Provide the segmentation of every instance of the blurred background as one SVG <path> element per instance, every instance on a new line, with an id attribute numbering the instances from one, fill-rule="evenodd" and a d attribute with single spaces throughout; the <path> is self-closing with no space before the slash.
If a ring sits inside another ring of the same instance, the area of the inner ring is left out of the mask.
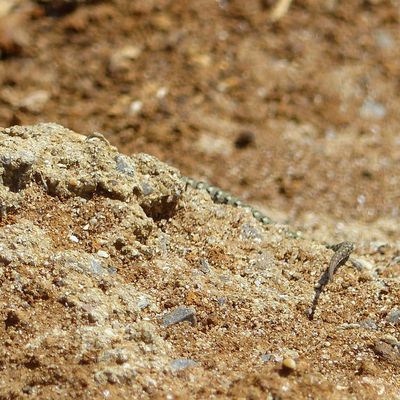
<path id="1" fill-rule="evenodd" d="M 400 0 L 294 0 L 282 5 L 282 0 L 184 0 L 44 1 L 0 0 L 0 127 L 53 121 L 85 135 L 99 131 L 123 153 L 147 152 L 180 169 L 183 174 L 215 184 L 253 204 L 278 221 L 291 223 L 302 229 L 323 232 L 324 227 L 342 239 L 353 235 L 355 230 L 376 229 L 387 237 L 399 239 L 400 168 Z"/>

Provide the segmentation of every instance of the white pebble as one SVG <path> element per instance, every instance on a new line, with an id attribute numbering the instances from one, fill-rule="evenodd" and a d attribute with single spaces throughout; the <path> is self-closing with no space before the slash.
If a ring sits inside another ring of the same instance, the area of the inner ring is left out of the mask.
<path id="1" fill-rule="evenodd" d="M 79 243 L 79 241 L 78 237 L 74 236 L 76 235 L 71 234 L 69 237 L 69 239 L 70 241 L 75 243 Z"/>
<path id="2" fill-rule="evenodd" d="M 164 87 L 160 87 L 157 92 L 156 95 L 157 98 L 160 99 L 164 98 L 168 93 L 168 88 Z"/>
<path id="3" fill-rule="evenodd" d="M 141 111 L 143 105 L 142 101 L 138 100 L 136 100 L 131 103 L 129 107 L 129 113 L 131 114 L 135 114 Z"/>
<path id="4" fill-rule="evenodd" d="M 104 258 L 108 258 L 109 256 L 109 255 L 106 251 L 102 250 L 99 250 L 97 253 L 98 256 Z"/>

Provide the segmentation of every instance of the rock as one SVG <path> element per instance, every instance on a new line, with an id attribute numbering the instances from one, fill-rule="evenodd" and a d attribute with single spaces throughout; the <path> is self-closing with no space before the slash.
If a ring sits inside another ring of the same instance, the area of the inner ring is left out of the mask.
<path id="1" fill-rule="evenodd" d="M 252 240 L 256 242 L 260 242 L 262 239 L 262 233 L 254 226 L 247 223 L 246 223 L 242 225 L 241 230 L 241 236 L 244 239 Z"/>
<path id="2" fill-rule="evenodd" d="M 135 170 L 129 158 L 130 157 L 128 157 L 124 155 L 120 154 L 116 156 L 115 155 L 116 170 L 126 175 L 131 176 L 131 177 L 135 175 Z"/>
<path id="3" fill-rule="evenodd" d="M 104 261 L 93 255 L 85 252 L 74 250 L 67 250 L 69 251 L 57 252 L 49 258 L 49 262 L 60 265 L 70 271 L 75 271 L 81 274 L 98 278 L 111 273 L 109 269 L 104 266 Z"/>
<path id="4" fill-rule="evenodd" d="M 195 361 L 190 359 L 183 358 L 179 358 L 181 359 L 176 359 L 171 361 L 170 366 L 172 372 L 175 372 L 183 370 L 192 366 L 195 366 L 199 364 Z"/>
<path id="5" fill-rule="evenodd" d="M 76 236 L 72 234 L 69 236 L 69 240 L 74 243 L 79 243 L 79 238 Z"/>
<path id="6" fill-rule="evenodd" d="M 376 266 L 371 262 L 365 259 L 357 258 L 355 258 L 355 257 L 351 259 L 352 265 L 360 271 L 365 271 L 372 275 L 374 272 L 376 268 Z"/>
<path id="7" fill-rule="evenodd" d="M 94 258 L 93 257 L 90 263 L 90 267 L 89 270 L 94 274 L 99 275 L 103 275 L 109 272 L 104 268 L 102 266 L 101 261 Z"/>
<path id="8" fill-rule="evenodd" d="M 77 196 L 88 198 L 100 192 L 111 198 L 126 201 L 136 198 L 141 206 L 144 220 L 148 217 L 158 219 L 168 217 L 175 212 L 176 205 L 185 186 L 177 171 L 167 165 L 162 166 L 154 157 L 144 154 L 128 157 L 120 155 L 115 148 L 104 141 L 97 139 L 97 135 L 87 138 L 55 124 L 41 124 L 31 127 L 13 127 L 0 130 L 0 172 L 4 183 L 14 193 L 22 192 L 34 176 L 40 177 L 40 183 L 49 195 L 66 197 Z M 144 195 L 141 184 L 145 179 L 154 189 L 153 193 Z M 16 200 L 17 194 L 7 194 Z"/>
<path id="9" fill-rule="evenodd" d="M 142 110 L 143 106 L 143 102 L 139 100 L 134 100 L 136 101 L 131 102 L 129 106 L 129 110 L 128 113 L 132 115 L 134 115 L 138 113 Z"/>
<path id="10" fill-rule="evenodd" d="M 372 320 L 370 319 L 365 319 L 359 323 L 360 328 L 375 330 L 379 329 L 378 328 L 377 324 Z"/>
<path id="11" fill-rule="evenodd" d="M 393 324 L 395 325 L 399 325 L 400 323 L 400 309 L 398 308 L 393 308 L 389 313 L 386 319 L 387 319 L 388 322 Z"/>
<path id="12" fill-rule="evenodd" d="M 144 195 L 146 196 L 152 194 L 154 190 L 147 182 L 143 182 L 142 185 L 142 190 Z"/>
<path id="13" fill-rule="evenodd" d="M 297 366 L 296 361 L 293 359 L 289 357 L 287 357 L 283 359 L 282 363 L 282 367 L 285 369 L 291 370 L 295 370 Z"/>
<path id="14" fill-rule="evenodd" d="M 203 258 L 200 258 L 198 262 L 199 264 L 199 269 L 203 274 L 207 274 L 210 273 L 211 270 L 210 265 L 207 259 Z"/>
<path id="15" fill-rule="evenodd" d="M 145 296 L 140 296 L 138 300 L 137 307 L 138 305 L 139 309 L 143 309 L 149 307 L 151 303 L 149 299 Z"/>
<path id="16" fill-rule="evenodd" d="M 260 360 L 261 358 L 261 361 L 265 363 L 273 360 L 273 354 L 267 353 L 262 355 L 261 354 Z"/>
<path id="17" fill-rule="evenodd" d="M 24 220 L 14 224 L 4 226 L 0 228 L 0 265 L 16 265 L 20 264 L 37 265 L 43 262 L 49 252 L 54 251 L 52 240 L 46 235 L 44 231 L 30 221 Z"/>
<path id="18" fill-rule="evenodd" d="M 385 117 L 387 112 L 386 108 L 383 104 L 376 101 L 372 99 L 366 99 L 362 105 L 360 109 L 360 116 L 361 118 L 370 119 L 381 119 Z"/>
<path id="19" fill-rule="evenodd" d="M 137 374 L 135 369 L 126 364 L 121 366 L 115 366 L 106 368 L 103 370 L 96 372 L 94 377 L 97 383 L 102 384 L 110 383 L 111 384 L 125 384 L 129 385 L 132 384 Z"/>
<path id="20" fill-rule="evenodd" d="M 112 349 L 104 351 L 97 359 L 101 362 L 107 361 L 105 362 L 114 362 L 121 365 L 129 361 L 130 357 L 130 355 L 128 349 L 124 348 L 115 348 L 117 349 Z"/>
<path id="21" fill-rule="evenodd" d="M 174 310 L 164 315 L 162 319 L 162 323 L 164 327 L 168 327 L 168 326 L 182 322 L 187 321 L 194 325 L 196 324 L 196 320 L 195 311 L 192 307 L 180 306 Z"/>
<path id="22" fill-rule="evenodd" d="M 109 258 L 109 255 L 106 251 L 102 250 L 98 250 L 97 255 L 102 258 Z"/>

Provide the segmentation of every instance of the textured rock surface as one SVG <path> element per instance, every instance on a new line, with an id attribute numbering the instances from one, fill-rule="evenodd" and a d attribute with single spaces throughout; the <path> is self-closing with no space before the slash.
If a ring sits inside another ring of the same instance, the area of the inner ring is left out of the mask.
<path id="1" fill-rule="evenodd" d="M 365 243 L 356 250 L 357 269 L 347 265 L 338 272 L 321 297 L 314 321 L 308 321 L 306 313 L 313 299 L 314 285 L 326 268 L 332 253 L 318 242 L 290 237 L 285 226 L 261 226 L 247 211 L 213 203 L 206 194 L 189 188 L 185 191 L 178 171 L 147 155 L 123 156 L 98 134 L 85 137 L 54 124 L 0 129 L 0 321 L 0 399 L 19 398 L 170 398 L 303 398 L 310 396 L 336 399 L 349 398 L 355 393 L 361 398 L 400 397 L 399 378 L 400 342 L 397 320 L 394 315 L 400 296 L 398 243 Z"/>
<path id="2" fill-rule="evenodd" d="M 143 153 L 131 158 L 119 154 L 100 134 L 94 134 L 89 138 L 64 129 L 54 124 L 43 124 L 36 127 L 15 127 L 4 129 L 0 134 L 0 172 L 2 176 L 2 190 L 8 194 L 4 197 L 12 198 L 11 193 L 15 193 L 14 205 L 18 205 L 18 199 L 25 188 L 33 182 L 37 182 L 49 195 L 63 197 L 75 195 L 88 199 L 98 194 L 108 198 L 128 201 L 135 196 L 139 204 L 153 217 L 160 217 L 173 211 L 183 187 L 177 172 L 165 165 L 162 169 L 154 158 Z"/>

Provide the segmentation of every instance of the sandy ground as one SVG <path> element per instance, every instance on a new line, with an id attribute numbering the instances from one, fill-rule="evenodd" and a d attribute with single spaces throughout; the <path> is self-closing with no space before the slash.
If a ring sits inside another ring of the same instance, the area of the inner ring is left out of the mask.
<path id="1" fill-rule="evenodd" d="M 239 254 L 249 262 L 255 252 L 268 248 L 279 271 L 286 270 L 279 262 L 291 263 L 290 282 L 302 282 L 303 288 L 279 281 L 279 292 L 298 293 L 302 300 L 285 323 L 254 312 L 262 328 L 271 327 L 258 343 L 259 353 L 233 336 L 231 340 L 212 332 L 203 340 L 219 345 L 203 353 L 202 365 L 209 363 L 210 375 L 197 375 L 197 383 L 182 387 L 202 398 L 223 396 L 260 398 L 268 393 L 281 399 L 296 395 L 282 389 L 288 379 L 302 396 L 313 392 L 312 398 L 324 398 L 327 393 L 344 398 L 397 398 L 386 391 L 398 378 L 398 355 L 399 325 L 388 322 L 392 310 L 398 306 L 399 254 L 400 146 L 399 125 L 400 23 L 399 1 L 294 1 L 286 15 L 276 23 L 269 20 L 274 1 L 173 1 L 37 2 L 5 0 L 0 1 L 0 127 L 54 121 L 80 133 L 100 132 L 125 155 L 144 151 L 181 170 L 183 174 L 206 180 L 234 193 L 276 220 L 302 232 L 307 244 L 286 243 L 277 249 L 269 235 Z M 347 239 L 356 243 L 355 257 L 363 264 L 364 270 L 346 268 L 321 297 L 321 308 L 329 311 L 312 324 L 303 316 L 315 282 L 333 254 L 319 244 L 336 243 Z M 180 213 L 162 229 L 177 242 L 190 235 L 194 252 L 200 251 L 210 233 L 192 220 L 205 218 L 212 203 L 200 208 L 203 200 L 191 189 L 183 202 L 194 202 L 195 215 Z M 186 347 L 198 337 L 197 328 L 180 328 L 171 338 L 177 356 L 198 360 L 198 352 Z M 227 235 L 220 238 L 222 247 L 204 250 L 220 270 L 231 269 L 239 244 L 230 252 L 226 246 Z M 281 373 L 282 349 L 288 349 L 290 358 L 299 359 L 300 370 L 294 374 Z M 227 232 L 234 236 L 235 218 L 233 214 L 226 220 L 212 223 L 213 234 Z M 237 318 L 237 335 L 245 334 L 250 316 L 244 306 L 231 303 L 232 309 L 244 308 Z M 242 359 L 247 354 L 276 354 L 277 361 L 259 365 Z M 213 375 L 221 353 L 221 374 L 215 380 L 228 375 L 227 382 L 212 381 L 217 390 L 208 392 L 207 385 Z M 180 379 L 190 381 L 190 374 L 182 371 L 183 378 L 169 377 L 172 393 L 179 396 Z M 183 290 L 165 308 L 177 307 L 188 294 Z M 301 372 L 303 358 L 306 373 L 319 373 L 318 378 L 305 379 Z M 343 329 L 370 319 L 368 327 Z M 326 376 L 328 381 L 316 390 L 313 385 Z M 156 271 L 148 285 L 160 285 Z M 377 276 L 386 281 L 383 289 L 376 281 Z M 241 275 L 244 264 L 230 273 Z M 247 292 L 237 295 L 249 300 Z M 369 270 L 374 278 L 363 277 Z M 91 382 L 89 371 L 82 374 Z M 197 302 L 190 297 L 185 303 Z M 164 310 L 161 298 L 158 304 Z"/>

